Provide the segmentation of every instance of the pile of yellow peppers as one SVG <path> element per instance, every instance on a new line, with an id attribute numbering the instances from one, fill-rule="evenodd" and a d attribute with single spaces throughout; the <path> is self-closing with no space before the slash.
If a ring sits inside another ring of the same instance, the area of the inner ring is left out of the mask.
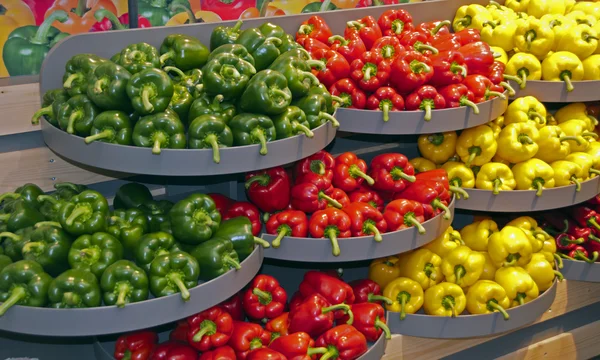
<path id="1" fill-rule="evenodd" d="M 410 160 L 417 171 L 426 171 L 438 167 L 444 168 L 448 173 L 451 185 L 464 188 L 473 188 L 490 190 L 495 194 L 508 190 L 536 190 L 536 195 L 541 196 L 544 188 L 552 188 L 575 184 L 578 192 L 582 182 L 600 174 L 600 145 L 596 131 L 597 119 L 588 113 L 586 105 L 582 103 L 572 103 L 560 109 L 553 115 L 549 114 L 543 104 L 533 97 L 525 96 L 514 100 L 508 107 L 504 115 L 487 124 L 463 130 L 459 135 L 454 132 L 421 135 L 417 141 L 421 156 Z"/>
<path id="2" fill-rule="evenodd" d="M 416 250 L 396 256 L 374 260 L 369 267 L 369 277 L 383 288 L 383 295 L 392 300 L 391 304 L 386 305 L 388 311 L 399 312 L 401 321 L 409 314 L 414 314 L 422 308 L 427 315 L 456 317 L 466 310 L 471 314 L 501 313 L 506 320 L 510 319 L 506 309 L 522 305 L 537 298 L 540 293 L 550 288 L 555 278 L 562 279 L 562 275 L 555 268 L 556 260 L 561 268 L 562 263 L 556 253 L 555 240 L 540 228 L 533 218 L 525 216 L 513 220 L 500 230 L 492 219 L 482 219 L 463 228 L 460 232 L 450 227 L 438 239 Z"/>
<path id="3" fill-rule="evenodd" d="M 465 28 L 473 28 L 480 31 L 482 40 L 488 43 L 498 55 L 498 60 L 506 64 L 505 73 L 518 82 L 521 88 L 525 88 L 527 80 L 565 81 L 567 91 L 572 91 L 574 87 L 572 81 L 591 80 L 600 80 L 600 48 L 598 42 L 600 31 L 600 2 L 565 0 L 535 0 L 531 1 L 507 0 L 504 6 L 492 1 L 486 6 L 474 4 L 462 6 L 457 10 L 453 24 L 454 30 L 459 31 Z"/>

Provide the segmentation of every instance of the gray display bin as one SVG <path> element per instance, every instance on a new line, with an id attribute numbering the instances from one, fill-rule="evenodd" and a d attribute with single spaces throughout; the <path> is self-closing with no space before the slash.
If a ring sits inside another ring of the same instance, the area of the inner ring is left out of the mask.
<path id="1" fill-rule="evenodd" d="M 532 96 L 543 102 L 555 102 L 564 103 L 583 102 L 600 100 L 600 81 L 573 81 L 574 89 L 572 92 L 567 92 L 565 83 L 560 81 L 531 81 L 527 80 L 525 89 L 520 89 L 518 84 L 514 81 L 510 81 L 511 87 L 512 85 L 516 92 L 514 98 L 526 96 Z"/>
<path id="2" fill-rule="evenodd" d="M 600 282 L 600 262 L 592 263 L 592 264 L 582 261 L 574 261 L 566 259 L 563 259 L 563 268 L 559 270 L 567 280 L 571 280 L 591 282 Z"/>

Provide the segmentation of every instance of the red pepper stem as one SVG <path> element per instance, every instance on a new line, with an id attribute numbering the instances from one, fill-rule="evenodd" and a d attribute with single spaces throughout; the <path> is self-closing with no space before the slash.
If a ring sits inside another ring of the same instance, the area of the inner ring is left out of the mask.
<path id="1" fill-rule="evenodd" d="M 27 296 L 27 294 L 24 288 L 20 286 L 14 288 L 13 289 L 9 298 L 1 304 L 0 305 L 0 316 L 3 316 L 9 308 L 15 305 Z"/>
<path id="2" fill-rule="evenodd" d="M 263 291 L 259 288 L 255 288 L 252 290 L 252 294 L 258 297 L 259 302 L 264 305 L 269 305 L 272 301 L 272 296 L 270 293 Z"/>
<path id="3" fill-rule="evenodd" d="M 256 182 L 261 186 L 265 187 L 270 184 L 271 179 L 269 175 L 265 173 L 264 174 L 256 175 L 252 177 L 245 182 L 245 189 L 249 189 L 252 184 Z"/>
<path id="4" fill-rule="evenodd" d="M 439 22 L 434 29 L 432 29 L 430 33 L 433 35 L 435 35 L 440 31 L 442 27 L 448 27 L 452 24 L 451 23 L 449 20 L 445 20 Z"/>
<path id="5" fill-rule="evenodd" d="M 270 246 L 270 244 L 265 240 L 259 237 L 254 236 L 254 243 L 263 247 L 264 248 L 269 248 Z"/>
<path id="6" fill-rule="evenodd" d="M 356 29 L 360 29 L 365 26 L 365 25 L 358 21 L 348 21 L 347 23 L 347 27 L 351 27 Z"/>
<path id="7" fill-rule="evenodd" d="M 385 338 L 389 340 L 390 338 L 391 340 L 391 332 L 389 328 L 386 323 L 382 321 L 378 316 L 375 321 L 375 328 L 383 330 L 383 331 L 385 334 Z"/>
<path id="8" fill-rule="evenodd" d="M 567 255 L 562 253 L 558 253 L 559 257 L 566 259 L 575 261 L 576 259 Z"/>
<path id="9" fill-rule="evenodd" d="M 496 96 L 502 99 L 506 99 L 506 96 L 502 93 L 496 91 L 488 90 L 487 89 L 486 94 L 487 97 Z"/>
<path id="10" fill-rule="evenodd" d="M 97 140 L 111 138 L 114 136 L 114 130 L 108 129 L 105 130 L 98 133 L 84 138 L 84 143 L 89 144 Z"/>
<path id="11" fill-rule="evenodd" d="M 570 244 L 574 244 L 579 245 L 584 243 L 585 241 L 586 240 L 582 238 L 578 238 L 574 240 L 570 240 L 568 239 L 562 240 Z"/>
<path id="12" fill-rule="evenodd" d="M 207 319 L 202 321 L 200 325 L 199 330 L 197 333 L 195 333 L 192 339 L 193 342 L 200 342 L 205 335 L 209 335 L 209 336 L 215 333 L 217 329 L 216 324 L 212 321 Z"/>
<path id="13" fill-rule="evenodd" d="M 320 360 L 324 360 L 337 359 L 339 358 L 339 352 L 336 347 L 331 347 L 321 358 L 320 356 Z"/>
<path id="14" fill-rule="evenodd" d="M 288 227 L 284 226 L 282 226 L 277 236 L 272 242 L 271 244 L 273 248 L 279 248 L 281 243 L 281 241 L 288 233 Z"/>
<path id="15" fill-rule="evenodd" d="M 379 229 L 373 224 L 369 223 L 365 225 L 365 229 L 371 233 L 374 237 L 374 239 L 376 242 L 380 242 L 382 241 L 382 237 L 380 232 Z"/>
<path id="16" fill-rule="evenodd" d="M 349 320 L 345 323 L 352 326 L 354 319 L 354 315 L 349 305 L 345 304 L 337 304 L 328 307 L 322 308 L 322 314 L 325 314 L 332 311 L 340 310 L 344 312 L 348 315 Z"/>
<path id="17" fill-rule="evenodd" d="M 0 238 L 6 237 L 18 242 L 22 240 L 22 236 L 15 234 L 11 232 L 0 232 Z M 6 215 L 8 215 L 7 213 Z M 2 219 L 1 217 L 0 219 Z"/>
<path id="18" fill-rule="evenodd" d="M 231 267 L 235 268 L 236 270 L 240 270 L 241 268 L 241 266 L 238 261 L 228 256 L 224 256 L 223 258 L 223 262 L 227 264 Z"/>
<path id="19" fill-rule="evenodd" d="M 337 236 L 337 230 L 334 228 L 330 228 L 325 235 L 329 238 L 332 246 L 332 254 L 335 256 L 339 256 L 341 252 L 338 241 Z"/>
<path id="20" fill-rule="evenodd" d="M 171 282 L 175 284 L 181 293 L 181 296 L 184 301 L 188 301 L 190 298 L 190 294 L 187 288 L 182 280 L 180 275 L 176 273 L 172 273 L 167 275 L 167 277 Z"/>
<path id="21" fill-rule="evenodd" d="M 334 35 L 330 37 L 329 36 L 328 41 L 331 45 L 332 44 L 336 41 L 339 41 L 342 46 L 344 46 L 348 44 L 350 42 L 343 37 L 339 35 Z"/>
<path id="22" fill-rule="evenodd" d="M 594 217 L 590 217 L 587 221 L 587 224 L 592 227 L 596 229 L 596 230 L 600 230 L 600 226 Z"/>
<path id="23" fill-rule="evenodd" d="M 332 100 L 338 103 L 338 104 L 342 104 L 346 101 L 340 97 L 333 95 L 331 95 Z"/>
<path id="24" fill-rule="evenodd" d="M 412 183 L 416 181 L 416 177 L 415 176 L 406 174 L 401 168 L 395 167 L 390 172 L 394 180 L 404 179 L 404 180 Z"/>
<path id="25" fill-rule="evenodd" d="M 50 226 L 60 228 L 62 228 L 61 224 L 59 222 L 53 221 L 43 221 L 35 224 L 34 226 L 36 229 L 43 226 Z"/>
<path id="26" fill-rule="evenodd" d="M 409 223 L 406 225 L 411 225 L 417 228 L 419 234 L 425 234 L 426 232 L 426 230 L 418 220 L 413 216 L 412 216 L 408 215 L 410 216 L 405 216 L 405 222 Z"/>
<path id="27" fill-rule="evenodd" d="M 52 109 L 52 105 L 42 108 L 35 112 L 31 119 L 32 126 L 33 125 L 38 125 L 40 121 L 39 118 L 43 116 L 52 116 L 53 113 Z"/>
<path id="28" fill-rule="evenodd" d="M 17 193 L 8 192 L 10 193 L 5 193 L 1 195 L 0 196 L 0 203 L 1 203 L 6 199 L 10 199 L 15 200 L 21 197 L 21 195 Z"/>
<path id="29" fill-rule="evenodd" d="M 513 96 L 515 96 L 516 92 L 514 89 L 508 82 L 503 81 L 498 84 L 504 88 L 504 89 L 508 91 L 508 95 L 512 97 Z"/>
<path id="30" fill-rule="evenodd" d="M 429 45 L 422 43 L 417 42 L 414 46 L 415 50 L 422 53 L 422 52 L 427 51 L 431 51 L 433 55 L 435 55 L 439 53 L 438 49 L 430 45 Z"/>
<path id="31" fill-rule="evenodd" d="M 338 128 L 340 125 L 340 123 L 331 115 L 325 112 L 320 112 L 318 116 L 322 119 L 326 119 L 326 120 L 331 122 L 331 123 L 334 128 Z"/>
<path id="32" fill-rule="evenodd" d="M 97 21 L 100 22 L 105 18 L 107 18 L 112 24 L 113 29 L 118 30 L 124 30 L 128 28 L 122 24 L 121 23 L 117 17 L 111 12 L 105 9 L 100 9 L 95 11 L 94 16 Z"/>
<path id="33" fill-rule="evenodd" d="M 469 199 L 469 195 L 465 190 L 460 187 L 452 185 L 450 185 L 449 188 L 450 191 L 458 196 L 461 195 L 465 198 L 463 199 Z"/>
<path id="34" fill-rule="evenodd" d="M 307 349 L 307 353 L 306 355 L 310 356 L 312 358 L 313 355 L 322 354 L 323 354 L 327 353 L 328 349 L 324 347 L 320 347 L 318 348 L 309 348 Z"/>
<path id="35" fill-rule="evenodd" d="M 306 126 L 296 121 L 292 121 L 291 124 L 295 131 L 295 132 L 299 133 L 303 133 L 306 137 L 311 138 L 315 137 L 314 136 L 314 133 Z"/>
<path id="36" fill-rule="evenodd" d="M 85 207 L 80 207 L 74 209 L 65 221 L 66 225 L 70 226 L 73 225 L 74 221 L 79 217 L 82 215 L 89 213 L 89 210 Z"/>
<path id="37" fill-rule="evenodd" d="M 430 121 L 432 117 L 432 108 L 430 102 L 425 102 L 423 106 L 424 106 L 425 115 L 424 116 L 424 120 L 426 121 Z"/>
<path id="38" fill-rule="evenodd" d="M 515 82 L 519 85 L 521 85 L 523 80 L 519 77 L 513 75 L 503 74 L 504 81 L 505 80 L 513 81 Z"/>
<path id="39" fill-rule="evenodd" d="M 313 31 L 313 27 L 310 25 L 304 24 L 306 25 L 301 25 L 298 30 L 298 33 L 306 35 L 311 35 L 309 34 Z"/>
<path id="40" fill-rule="evenodd" d="M 600 243 L 600 238 L 599 238 L 594 235 L 590 234 L 588 237 L 588 241 L 592 241 L 598 243 Z"/>
<path id="41" fill-rule="evenodd" d="M 503 307 L 494 301 L 490 300 L 487 305 L 488 305 L 488 307 L 493 309 L 495 311 L 499 311 L 497 312 L 501 313 L 504 318 L 504 320 L 509 320 L 510 316 L 509 315 Z"/>
<path id="42" fill-rule="evenodd" d="M 374 302 L 381 301 L 385 303 L 387 305 L 392 305 L 393 303 L 393 302 L 390 298 L 380 295 L 376 295 L 372 293 L 369 293 L 368 296 L 368 302 Z"/>
<path id="43" fill-rule="evenodd" d="M 389 102 L 385 102 L 382 106 L 383 118 L 384 122 L 390 121 L 389 120 L 389 116 L 390 106 Z"/>
<path id="44" fill-rule="evenodd" d="M 450 220 L 452 216 L 451 217 L 451 213 L 448 207 L 441 201 L 437 198 L 430 204 L 435 208 L 438 209 L 440 209 L 445 212 L 444 213 L 443 218 L 446 220 Z"/>
<path id="45" fill-rule="evenodd" d="M 52 25 L 54 21 L 58 21 L 62 23 L 66 22 L 69 18 L 68 14 L 63 10 L 54 10 L 50 15 L 46 17 L 42 24 L 38 28 L 34 37 L 30 39 L 31 43 L 40 45 L 49 43 L 49 39 L 48 32 L 52 29 Z M 85 0 L 84 5 L 85 7 Z"/>
<path id="46" fill-rule="evenodd" d="M 561 269 L 564 267 L 563 262 L 561 257 L 555 253 L 553 253 L 553 256 L 558 265 L 558 268 Z"/>
<path id="47" fill-rule="evenodd" d="M 373 185 L 375 181 L 374 180 L 374 179 L 366 174 L 362 171 L 360 169 L 357 165 L 351 165 L 349 168 L 349 173 L 353 178 L 357 178 L 358 177 L 364 179 L 369 185 Z"/>
<path id="48" fill-rule="evenodd" d="M 467 70 L 465 66 L 460 65 L 456 63 L 453 63 L 450 67 L 450 71 L 454 73 L 457 73 L 459 70 L 463 77 L 466 77 L 467 75 Z"/>
<path id="49" fill-rule="evenodd" d="M 340 209 L 344 206 L 336 200 L 327 195 L 324 192 L 320 191 L 318 197 L 320 198 L 318 199 L 323 199 L 329 203 L 331 205 L 336 208 Z"/>

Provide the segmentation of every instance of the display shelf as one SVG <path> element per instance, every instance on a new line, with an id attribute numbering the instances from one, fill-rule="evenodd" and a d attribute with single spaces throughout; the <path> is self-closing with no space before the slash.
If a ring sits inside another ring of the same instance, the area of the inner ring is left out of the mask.
<path id="1" fill-rule="evenodd" d="M 552 102 L 567 103 L 593 101 L 600 100 L 600 92 L 597 91 L 600 87 L 600 81 L 573 81 L 574 90 L 570 92 L 566 91 L 566 86 L 564 82 L 556 81 L 538 81 L 528 80 L 525 89 L 520 89 L 519 85 L 514 81 L 510 81 L 511 86 L 515 89 L 516 94 L 513 98 L 528 96 L 532 96 L 543 102 Z"/>
<path id="2" fill-rule="evenodd" d="M 547 210 L 566 207 L 586 201 L 597 195 L 600 191 L 600 178 L 596 177 L 581 183 L 581 190 L 577 192 L 574 185 L 565 186 L 556 188 L 544 189 L 542 195 L 538 197 L 535 190 L 523 190 L 501 191 L 498 195 L 494 195 L 492 191 L 476 189 L 464 189 L 469 195 L 469 199 L 462 198 L 456 202 L 456 209 L 493 212 L 530 212 Z"/>
<path id="3" fill-rule="evenodd" d="M 240 270 L 231 270 L 218 278 L 200 284 L 189 290 L 191 297 L 188 302 L 184 302 L 179 293 L 164 297 L 150 299 L 142 302 L 128 304 L 121 308 L 114 306 L 106 306 L 94 308 L 70 309 L 60 309 L 14 306 L 0 318 L 0 330 L 24 334 L 60 337 L 76 337 L 118 333 L 132 331 L 156 326 L 175 321 L 204 310 L 227 299 L 248 284 L 258 272 L 262 264 L 263 254 L 262 247 L 258 246 L 251 255 L 242 262 Z"/>
<path id="4" fill-rule="evenodd" d="M 546 312 L 554 301 L 556 294 L 557 280 L 553 285 L 536 299 L 521 306 L 516 307 L 506 310 L 510 316 L 510 320 L 505 320 L 499 312 L 479 315 L 469 315 L 466 311 L 455 318 L 425 315 L 425 313 L 407 314 L 405 320 L 399 320 L 399 312 L 387 312 L 387 323 L 392 333 L 409 336 L 444 339 L 456 339 L 489 336 L 513 330 L 534 322 Z"/>
<path id="5" fill-rule="evenodd" d="M 434 133 L 459 130 L 484 124 L 502 115 L 508 106 L 508 99 L 495 98 L 479 104 L 479 114 L 475 114 L 470 107 L 462 107 L 450 109 L 432 110 L 432 119 L 428 121 L 423 120 L 425 111 L 390 111 L 389 116 L 389 121 L 385 122 L 381 111 L 340 108 L 337 110 L 336 117 L 340 123 L 340 131 L 359 133 L 397 135 Z"/>
<path id="6" fill-rule="evenodd" d="M 160 156 L 153 154 L 150 148 L 120 145 L 102 142 L 85 143 L 83 138 L 69 134 L 49 124 L 46 120 L 42 120 L 42 131 L 45 142 L 51 150 L 60 155 L 77 163 L 95 168 L 125 173 L 149 175 L 174 176 L 202 176 L 240 173 L 273 167 L 294 162 L 311 155 L 324 148 L 335 138 L 336 130 L 328 123 L 314 129 L 314 138 L 309 138 L 301 135 L 266 143 L 269 152 L 266 156 L 259 155 L 260 145 L 254 145 L 226 148 L 220 148 L 221 160 L 219 164 L 214 163 L 212 149 L 162 149 Z"/>
<path id="7" fill-rule="evenodd" d="M 569 280 L 573 280 L 589 282 L 600 282 L 600 262 L 592 263 L 592 264 L 582 261 L 575 261 L 567 259 L 563 259 L 563 268 L 559 270 L 563 275 L 565 279 Z"/>

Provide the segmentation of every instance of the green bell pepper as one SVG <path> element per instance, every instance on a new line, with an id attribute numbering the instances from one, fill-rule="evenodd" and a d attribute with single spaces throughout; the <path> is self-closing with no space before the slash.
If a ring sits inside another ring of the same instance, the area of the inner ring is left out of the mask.
<path id="1" fill-rule="evenodd" d="M 57 190 L 51 194 L 54 197 L 59 200 L 70 200 L 74 196 L 79 194 L 84 191 L 88 189 L 86 185 L 76 184 L 69 182 L 61 182 L 55 184 L 54 187 Z"/>
<path id="2" fill-rule="evenodd" d="M 145 147 L 152 147 L 152 153 L 158 155 L 161 153 L 161 148 L 180 149 L 184 149 L 186 145 L 185 127 L 175 112 L 161 112 L 156 114 L 146 116 L 140 119 L 136 124 L 133 131 L 132 140 L 136 146 Z"/>
<path id="3" fill-rule="evenodd" d="M 236 115 L 236 108 L 234 104 L 230 102 L 224 102 L 224 96 L 219 94 L 212 98 L 207 97 L 209 96 L 202 96 L 195 99 L 190 108 L 188 115 L 188 124 L 191 124 L 193 120 L 202 115 L 215 115 L 220 117 L 224 120 L 226 124 Z"/>
<path id="4" fill-rule="evenodd" d="M 267 249 L 271 245 L 266 241 L 253 235 L 252 230 L 252 225 L 249 219 L 244 216 L 240 216 L 229 219 L 222 222 L 220 227 L 213 237 L 213 239 L 225 239 L 231 242 L 236 253 L 240 261 L 245 260 L 254 250 L 256 244 L 260 245 Z"/>
<path id="5" fill-rule="evenodd" d="M 210 41 L 210 47 L 211 51 L 213 51 L 222 45 L 229 44 L 235 44 L 240 34 L 240 29 L 243 23 L 240 19 L 233 27 L 221 26 L 216 27 L 211 34 Z"/>
<path id="6" fill-rule="evenodd" d="M 72 97 L 60 107 L 57 118 L 60 128 L 70 134 L 74 134 L 85 137 L 89 135 L 92 127 L 93 121 L 100 111 L 94 103 L 85 95 L 77 95 Z"/>
<path id="7" fill-rule="evenodd" d="M 181 251 L 176 245 L 174 237 L 170 234 L 165 232 L 157 232 L 155 233 L 150 233 L 143 236 L 140 240 L 134 254 L 136 263 L 143 269 L 146 271 L 150 271 L 150 265 L 155 258 L 176 251 Z"/>
<path id="8" fill-rule="evenodd" d="M 0 196 L 0 203 L 7 199 L 15 200 L 20 199 L 26 204 L 36 209 L 39 209 L 41 205 L 37 200 L 38 196 L 44 194 L 43 190 L 35 184 L 27 183 L 17 188 L 16 188 L 14 192 L 5 193 Z"/>
<path id="9" fill-rule="evenodd" d="M 310 138 L 314 137 L 314 133 L 310 130 L 310 126 L 303 111 L 299 108 L 295 106 L 290 106 L 281 114 L 277 115 L 272 118 L 276 131 L 276 135 L 277 139 L 282 139 L 301 134 L 303 134 Z"/>
<path id="10" fill-rule="evenodd" d="M 194 257 L 187 253 L 179 251 L 159 256 L 152 261 L 150 269 L 150 290 L 154 296 L 159 297 L 171 295 L 180 292 L 183 300 L 187 301 L 191 298 L 188 289 L 196 286 L 200 274 L 200 270 L 198 262 Z"/>
<path id="11" fill-rule="evenodd" d="M 87 94 L 88 85 L 96 68 L 107 61 L 93 54 L 79 54 L 74 56 L 66 63 L 64 76 L 63 77 L 63 86 L 70 96 L 73 96 L 83 94 Z"/>
<path id="12" fill-rule="evenodd" d="M 0 223 L 5 223 L 7 227 L 7 231 L 12 232 L 28 227 L 33 226 L 37 223 L 45 220 L 44 216 L 35 208 L 29 205 L 23 200 L 20 199 L 11 204 L 10 213 L 0 214 Z"/>
<path id="13" fill-rule="evenodd" d="M 327 108 L 327 114 L 333 115 L 336 109 L 336 106 L 334 106 L 334 100 L 339 103 L 343 103 L 344 100 L 339 97 L 331 95 L 327 88 L 323 84 L 317 83 L 310 88 L 308 94 L 311 95 L 315 94 L 320 95 L 324 98 Z"/>
<path id="14" fill-rule="evenodd" d="M 267 146 L 267 142 L 276 140 L 276 130 L 272 121 L 268 116 L 257 114 L 243 113 L 236 116 L 230 121 L 229 126 L 232 130 L 234 141 L 234 145 L 241 146 L 256 144 L 260 144 L 261 145 L 259 153 L 264 156 L 268 153 Z"/>
<path id="15" fill-rule="evenodd" d="M 322 95 L 316 94 L 310 94 L 293 102 L 293 105 L 298 107 L 304 111 L 311 129 L 314 129 L 326 123 L 327 121 L 331 122 L 333 127 L 339 127 L 339 122 L 331 115 L 327 111 L 327 106 L 326 99 Z"/>
<path id="16" fill-rule="evenodd" d="M 145 271 L 132 262 L 127 260 L 119 260 L 108 267 L 104 272 L 100 281 L 100 287 L 103 293 L 104 304 L 108 306 L 113 305 L 121 308 L 128 304 L 143 301 L 148 299 L 149 291 L 149 282 Z"/>
<path id="17" fill-rule="evenodd" d="M 88 80 L 87 95 L 99 108 L 107 110 L 120 110 L 130 112 L 132 107 L 127 95 L 126 86 L 132 75 L 123 67 L 111 62 L 106 62 L 97 66 L 90 74 Z"/>
<path id="18" fill-rule="evenodd" d="M 109 110 L 101 113 L 94 119 L 90 133 L 90 135 L 84 138 L 85 143 L 88 144 L 97 141 L 105 142 L 122 145 L 132 145 L 132 128 L 128 114 L 122 111 Z"/>
<path id="19" fill-rule="evenodd" d="M 103 195 L 96 191 L 92 190 L 86 190 L 74 196 L 69 200 L 65 202 L 60 211 L 59 221 L 64 230 L 70 234 L 76 236 L 104 231 L 109 210 L 108 202 Z"/>
<path id="20" fill-rule="evenodd" d="M 116 209 L 126 209 L 137 208 L 148 201 L 153 200 L 153 196 L 149 189 L 144 185 L 140 183 L 130 182 L 119 187 L 116 193 L 113 203 L 113 207 Z"/>
<path id="21" fill-rule="evenodd" d="M 22 260 L 6 266 L 0 273 L 0 300 L 3 304 L 0 304 L 0 316 L 4 315 L 8 309 L 14 305 L 30 306 L 37 307 L 44 307 L 48 302 L 48 293 L 52 280 L 51 276 L 44 272 L 43 268 L 35 262 L 27 260 Z"/>
<path id="22" fill-rule="evenodd" d="M 233 243 L 226 239 L 218 238 L 214 238 L 197 246 L 191 251 L 191 255 L 197 260 L 200 265 L 200 278 L 203 280 L 208 281 L 223 275 L 231 269 L 240 270 L 241 266 L 239 263 L 238 255 L 233 247 Z"/>
<path id="23" fill-rule="evenodd" d="M 265 37 L 258 28 L 254 28 L 243 30 L 236 43 L 244 46 L 252 56 L 255 62 L 255 68 L 259 71 L 268 68 L 272 63 L 280 54 L 279 47 L 283 43 L 281 39 L 277 37 Z"/>
<path id="24" fill-rule="evenodd" d="M 110 58 L 110 61 L 116 64 L 120 64 L 121 53 L 119 52 L 115 54 Z"/>
<path id="25" fill-rule="evenodd" d="M 201 115 L 193 120 L 189 128 L 188 134 L 189 148 L 194 149 L 203 149 L 212 148 L 213 152 L 213 161 L 218 164 L 220 161 L 219 147 L 229 147 L 233 146 L 233 137 L 231 129 L 227 125 L 223 118 L 217 115 Z"/>
<path id="26" fill-rule="evenodd" d="M 33 125 L 39 124 L 40 117 L 44 116 L 49 123 L 56 127 L 58 126 L 58 122 L 56 118 L 56 114 L 53 110 L 53 105 L 55 102 L 59 102 L 63 103 L 67 101 L 69 97 L 67 92 L 63 89 L 56 89 L 54 90 L 50 90 L 45 93 L 42 100 L 42 107 L 37 111 L 33 114 L 31 121 Z"/>
<path id="27" fill-rule="evenodd" d="M 160 68 L 160 55 L 157 48 L 147 43 L 142 42 L 142 43 L 133 44 L 128 46 L 121 51 L 119 58 L 119 60 L 114 62 L 123 67 L 132 74 L 135 74 L 144 70 L 154 68 Z"/>
<path id="28" fill-rule="evenodd" d="M 11 258 L 12 261 L 18 261 L 23 259 L 22 253 L 22 249 L 25 244 L 30 241 L 30 237 L 34 230 L 33 226 L 18 230 L 14 232 L 0 232 L 0 239 L 4 239 L 1 242 L 5 255 Z"/>
<path id="29" fill-rule="evenodd" d="M 294 37 L 290 34 L 286 34 L 281 37 L 282 43 L 279 47 L 279 50 L 282 55 L 287 52 L 291 50 L 298 49 L 304 49 L 296 42 Z M 307 61 L 309 58 L 308 56 Z"/>
<path id="30" fill-rule="evenodd" d="M 162 200 L 158 201 L 154 200 L 151 200 L 146 202 L 139 206 L 139 208 L 146 216 L 148 221 L 149 227 L 149 232 L 156 232 L 161 231 L 165 232 L 172 233 L 170 223 L 169 211 L 170 211 L 174 204 L 167 200 Z"/>
<path id="31" fill-rule="evenodd" d="M 115 237 L 107 233 L 102 232 L 98 232 L 91 235 L 83 235 L 77 238 L 73 243 L 68 254 L 68 262 L 71 268 L 84 270 L 93 273 L 99 280 L 108 266 L 123 258 L 123 246 Z"/>
<path id="32" fill-rule="evenodd" d="M 49 222 L 45 222 L 36 224 L 35 229 L 30 236 L 30 241 L 25 244 L 21 251 L 24 259 L 34 261 L 41 265 L 47 273 L 52 276 L 56 276 L 69 268 L 68 261 L 68 256 L 72 241 L 70 236 L 62 229 L 57 222 L 55 227 Z"/>
<path id="33" fill-rule="evenodd" d="M 74 308 L 88 308 L 101 306 L 101 292 L 97 278 L 90 272 L 78 269 L 71 269 L 62 273 L 51 282 L 48 291 L 48 296 L 50 304 L 48 307 L 65 309 Z"/>
<path id="34" fill-rule="evenodd" d="M 0 274 L 4 268 L 11 264 L 12 264 L 12 260 L 8 256 L 1 254 L 0 255 Z M 0 251 L 2 251 L 1 248 L 0 246 Z"/>
<path id="35" fill-rule="evenodd" d="M 172 66 L 166 66 L 162 70 L 168 73 L 175 73 L 176 77 L 171 75 L 173 81 L 175 85 L 180 85 L 185 86 L 190 93 L 196 98 L 201 94 L 203 90 L 202 81 L 202 71 L 199 69 L 192 69 L 184 72 L 177 68 Z"/>
<path id="36" fill-rule="evenodd" d="M 35 75 L 39 74 L 43 62 L 49 50 L 61 40 L 70 35 L 60 31 L 51 25 L 54 21 L 65 22 L 70 18 L 64 10 L 56 10 L 49 14 L 39 27 L 31 25 L 20 27 L 5 35 L 7 37 L 3 49 L 3 57 L 4 63 L 10 76 Z"/>
<path id="37" fill-rule="evenodd" d="M 208 62 L 209 61 L 213 60 L 217 55 L 225 53 L 232 54 L 246 61 L 254 66 L 255 65 L 255 61 L 248 51 L 244 46 L 237 44 L 226 44 L 218 47 L 211 52 L 208 58 Z"/>
<path id="38" fill-rule="evenodd" d="M 174 66 L 183 71 L 200 68 L 206 64 L 210 51 L 205 45 L 200 42 L 197 38 L 182 34 L 171 34 L 164 39 L 160 48 L 161 57 L 160 58 L 161 65 Z"/>
<path id="39" fill-rule="evenodd" d="M 190 108 L 194 100 L 194 98 L 185 86 L 181 85 L 174 85 L 174 93 L 169 105 L 169 108 L 175 112 L 178 116 L 182 122 L 187 121 Z"/>
<path id="40" fill-rule="evenodd" d="M 238 98 L 242 93 L 253 75 L 257 73 L 253 65 L 232 54 L 223 53 L 218 55 L 206 64 L 202 70 L 203 74 L 203 86 L 205 92 L 209 95 L 214 96 L 219 94 L 223 95 L 225 100 L 233 100 Z"/>
<path id="41" fill-rule="evenodd" d="M 274 67 L 278 65 L 278 63 L 286 61 L 290 58 L 297 58 L 301 60 L 306 61 L 309 66 L 321 69 L 325 66 L 322 61 L 316 60 L 312 60 L 310 53 L 303 48 L 299 47 L 300 48 L 294 48 L 282 53 L 273 63 L 270 67 Z"/>
<path id="42" fill-rule="evenodd" d="M 330 2 L 326 5 L 323 4 L 326 2 L 315 1 L 317 2 L 312 2 L 306 5 L 301 11 L 301 13 L 312 13 L 326 11 L 336 10 L 337 6 L 332 2 Z M 323 9 L 323 6 L 325 6 L 325 9 Z"/>
<path id="43" fill-rule="evenodd" d="M 188 0 L 138 0 L 138 14 L 143 17 L 149 20 L 149 21 L 153 27 L 160 26 L 165 26 L 168 21 L 175 15 L 184 11 L 179 7 L 174 5 L 180 5 L 189 9 L 192 9 Z"/>
<path id="44" fill-rule="evenodd" d="M 107 233 L 120 240 L 120 241 L 123 246 L 126 257 L 133 259 L 135 250 L 137 249 L 143 235 L 149 231 L 148 219 L 142 210 L 133 208 L 128 210 L 120 209 L 114 210 L 108 218 L 107 223 Z"/>
<path id="45" fill-rule="evenodd" d="M 243 110 L 247 112 L 258 113 L 262 113 L 270 115 L 276 115 L 281 113 L 290 105 L 292 98 L 291 92 L 287 85 L 287 81 L 284 75 L 279 72 L 272 70 L 263 70 L 256 74 L 249 82 L 240 99 L 240 105 Z"/>
<path id="46" fill-rule="evenodd" d="M 270 69 L 280 72 L 286 79 L 293 98 L 299 98 L 307 95 L 313 85 L 319 85 L 319 80 L 311 72 L 311 67 L 307 62 L 296 57 L 288 57 L 283 60 L 273 64 Z"/>
<path id="47" fill-rule="evenodd" d="M 60 214 L 61 209 L 64 202 L 63 200 L 58 200 L 55 196 L 49 195 L 40 195 L 37 200 L 42 204 L 39 210 L 42 214 L 46 220 L 54 221 L 58 221 Z"/>
<path id="48" fill-rule="evenodd" d="M 127 85 L 127 93 L 135 110 L 142 115 L 146 115 L 164 111 L 168 106 L 174 91 L 173 84 L 169 76 L 163 70 L 151 68 L 139 72 L 132 76 Z"/>
<path id="49" fill-rule="evenodd" d="M 172 208 L 169 213 L 172 226 L 173 234 L 177 240 L 190 244 L 198 244 L 210 239 L 213 233 L 217 231 L 222 218 L 216 207 L 215 203 L 210 196 L 203 194 L 192 194 L 187 197 L 177 202 Z"/>
<path id="50" fill-rule="evenodd" d="M 267 23 L 264 23 L 258 28 L 262 35 L 266 37 L 267 38 L 271 37 L 275 37 L 280 39 L 284 36 L 286 35 L 285 30 L 281 27 L 275 24 L 269 22 L 265 22 Z"/>

